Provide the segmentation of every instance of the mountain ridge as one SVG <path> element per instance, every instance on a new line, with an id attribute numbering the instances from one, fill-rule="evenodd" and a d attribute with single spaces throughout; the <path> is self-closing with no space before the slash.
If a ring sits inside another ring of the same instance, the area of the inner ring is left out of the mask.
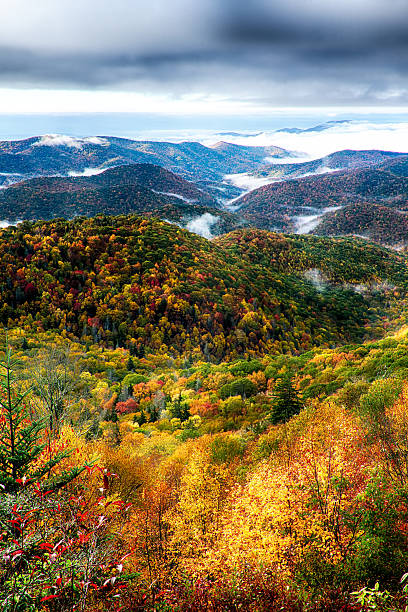
<path id="1" fill-rule="evenodd" d="M 231 359 L 245 353 L 258 354 L 302 351 L 317 345 L 330 346 L 375 334 L 383 316 L 397 316 L 395 286 L 400 290 L 399 306 L 408 289 L 408 273 L 404 258 L 395 253 L 361 241 L 306 236 L 298 237 L 275 234 L 261 230 L 237 230 L 211 242 L 160 220 L 131 215 L 115 217 L 102 215 L 90 219 L 78 218 L 72 221 L 27 222 L 0 231 L 0 323 L 24 325 L 38 320 L 42 329 L 61 329 L 77 340 L 87 335 L 89 325 L 99 343 L 116 344 L 137 351 L 148 349 L 152 351 L 197 352 L 212 360 Z M 319 283 L 314 278 L 314 270 L 320 270 Z M 363 282 L 366 287 L 362 294 L 359 288 Z"/>

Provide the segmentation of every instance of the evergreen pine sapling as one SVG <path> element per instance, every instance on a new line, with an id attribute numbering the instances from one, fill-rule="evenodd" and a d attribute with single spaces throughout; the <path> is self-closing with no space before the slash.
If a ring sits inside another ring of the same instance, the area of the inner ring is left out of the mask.
<path id="1" fill-rule="evenodd" d="M 272 424 L 286 423 L 292 416 L 299 414 L 303 406 L 302 400 L 299 396 L 298 392 L 293 383 L 293 377 L 289 374 L 288 374 L 277 380 L 274 392 L 274 397 L 272 405 L 272 410 L 270 416 L 270 420 Z"/>
<path id="2" fill-rule="evenodd" d="M 45 426 L 44 420 L 32 417 L 26 403 L 27 397 L 31 390 L 21 391 L 17 388 L 19 384 L 16 375 L 18 361 L 12 357 L 11 349 L 7 346 L 3 357 L 0 361 L 0 487 L 4 493 L 13 493 L 19 490 L 27 480 L 40 482 L 48 490 L 57 490 L 75 478 L 84 468 L 75 468 L 67 472 L 62 472 L 56 479 L 52 475 L 52 469 L 70 454 L 66 451 L 58 452 L 41 462 L 38 461 L 47 445 L 44 440 Z"/>
<path id="3" fill-rule="evenodd" d="M 190 412 L 188 402 L 182 401 L 181 392 L 174 402 L 170 410 L 173 418 L 179 418 L 181 422 L 187 421 L 190 416 Z"/>

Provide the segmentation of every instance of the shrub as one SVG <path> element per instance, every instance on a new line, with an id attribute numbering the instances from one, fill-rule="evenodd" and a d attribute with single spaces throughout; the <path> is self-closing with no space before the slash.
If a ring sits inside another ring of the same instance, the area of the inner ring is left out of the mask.
<path id="1" fill-rule="evenodd" d="M 253 382 L 246 378 L 240 378 L 240 379 L 233 381 L 222 386 L 219 392 L 220 399 L 225 399 L 229 397 L 234 396 L 250 397 L 257 393 L 257 387 Z"/>

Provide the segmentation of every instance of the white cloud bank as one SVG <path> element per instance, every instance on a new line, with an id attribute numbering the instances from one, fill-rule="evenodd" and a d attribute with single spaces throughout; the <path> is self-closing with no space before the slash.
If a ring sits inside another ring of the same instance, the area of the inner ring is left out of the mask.
<path id="1" fill-rule="evenodd" d="M 308 281 L 312 283 L 315 288 L 319 291 L 323 291 L 328 285 L 326 276 L 322 272 L 319 268 L 312 268 L 304 271 L 304 276 Z"/>
<path id="2" fill-rule="evenodd" d="M 35 146 L 63 146 L 80 149 L 86 144 L 101 145 L 109 144 L 107 140 L 102 138 L 97 137 L 93 137 L 77 138 L 66 135 L 52 134 L 48 134 L 42 136 L 35 144 Z"/>
<path id="3" fill-rule="evenodd" d="M 237 173 L 235 174 L 228 174 L 224 176 L 224 180 L 233 185 L 245 191 L 250 191 L 271 183 L 278 181 L 270 178 L 256 177 L 251 175 L 247 173 Z"/>
<path id="4" fill-rule="evenodd" d="M 186 229 L 203 237 L 209 239 L 213 237 L 212 230 L 215 224 L 219 222 L 219 218 L 211 213 L 204 213 L 204 214 L 191 220 L 191 221 L 186 224 Z"/>
<path id="5" fill-rule="evenodd" d="M 94 176 L 103 173 L 107 168 L 86 168 L 82 171 L 69 171 L 68 174 L 71 177 L 83 177 Z"/>
<path id="6" fill-rule="evenodd" d="M 242 190 L 247 193 L 251 191 L 269 184 L 280 182 L 283 182 L 289 179 L 302 178 L 309 176 L 317 175 L 336 172 L 340 170 L 340 168 L 332 168 L 322 165 L 313 172 L 309 172 L 298 176 L 292 176 L 275 178 L 267 177 L 259 177 L 246 173 L 228 174 L 223 177 L 225 181 Z M 291 158 L 290 162 L 285 163 L 299 163 L 299 160 Z M 235 198 L 229 202 L 230 206 L 237 198 Z M 271 158 L 271 163 L 275 163 L 275 160 Z M 281 162 L 277 161 L 278 165 Z M 304 161 L 308 161 L 306 158 Z M 239 197 L 243 195 L 242 193 Z"/>
<path id="7" fill-rule="evenodd" d="M 258 146 L 275 145 L 291 151 L 299 151 L 302 159 L 291 159 L 292 162 L 304 161 L 324 157 L 334 152 L 347 149 L 360 150 L 376 149 L 403 152 L 408 152 L 408 122 L 384 123 L 379 123 L 364 121 L 349 121 L 351 122 L 337 124 L 319 132 L 309 131 L 294 134 L 280 131 L 266 131 L 254 136 L 229 136 L 228 141 L 236 144 Z M 209 144 L 211 139 L 207 136 L 203 144 Z M 279 163 L 279 160 L 270 159 L 274 163 Z"/>
<path id="8" fill-rule="evenodd" d="M 152 189 L 150 190 L 159 195 L 163 195 L 168 196 L 175 197 L 187 203 L 194 203 L 198 200 L 195 200 L 189 199 L 182 195 L 177 193 L 171 192 L 159 191 Z"/>
<path id="9" fill-rule="evenodd" d="M 0 229 L 4 229 L 10 226 L 14 226 L 22 222 L 22 220 L 18 220 L 13 222 L 11 222 L 7 220 L 0 220 Z"/>
<path id="10" fill-rule="evenodd" d="M 340 206 L 338 207 L 327 207 L 323 209 L 320 213 L 312 215 L 300 215 L 293 218 L 293 220 L 295 223 L 295 233 L 300 234 L 306 234 L 310 232 L 316 228 L 319 224 L 323 216 L 328 212 L 334 211 L 343 208 Z"/>

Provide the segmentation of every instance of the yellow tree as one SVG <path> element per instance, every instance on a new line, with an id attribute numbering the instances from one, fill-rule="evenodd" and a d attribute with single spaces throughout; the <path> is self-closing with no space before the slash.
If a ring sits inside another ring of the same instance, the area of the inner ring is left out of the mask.
<path id="1" fill-rule="evenodd" d="M 283 576 L 292 574 L 296 569 L 314 559 L 333 567 L 345 560 L 361 534 L 359 523 L 359 494 L 364 490 L 369 477 L 372 460 L 362 445 L 362 434 L 353 416 L 336 406 L 320 405 L 311 417 L 303 434 L 298 432 L 290 440 L 290 430 L 280 437 L 291 449 L 278 448 L 272 456 L 257 467 L 246 484 L 235 487 L 220 527 L 218 540 L 207 556 L 205 566 L 230 571 L 249 564 L 255 567 L 271 567 Z M 288 425 L 282 425 L 281 430 L 286 429 Z"/>
<path id="2" fill-rule="evenodd" d="M 209 546 L 214 543 L 219 532 L 221 515 L 224 503 L 227 497 L 232 478 L 230 470 L 224 465 L 216 465 L 211 462 L 208 450 L 201 441 L 197 445 L 181 478 L 179 499 L 177 504 L 167 517 L 172 526 L 173 532 L 172 543 L 175 552 L 182 553 L 185 558 L 198 556 Z"/>

